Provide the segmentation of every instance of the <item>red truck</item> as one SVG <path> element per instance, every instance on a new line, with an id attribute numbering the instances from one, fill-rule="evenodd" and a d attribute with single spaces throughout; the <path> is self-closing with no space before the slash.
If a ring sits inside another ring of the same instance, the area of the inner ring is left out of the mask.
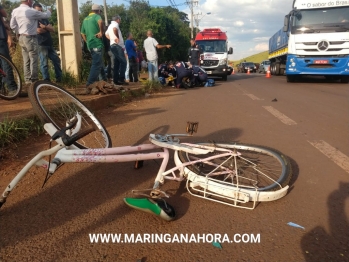
<path id="1" fill-rule="evenodd" d="M 228 39 L 226 33 L 222 31 L 218 28 L 207 28 L 197 34 L 195 39 L 196 43 L 199 47 L 202 52 L 200 56 L 200 66 L 207 72 L 208 76 L 216 76 L 221 77 L 225 82 L 227 79 L 227 75 L 231 75 L 231 70 L 228 66 L 228 55 L 233 53 L 233 48 L 230 46 L 228 50 Z"/>

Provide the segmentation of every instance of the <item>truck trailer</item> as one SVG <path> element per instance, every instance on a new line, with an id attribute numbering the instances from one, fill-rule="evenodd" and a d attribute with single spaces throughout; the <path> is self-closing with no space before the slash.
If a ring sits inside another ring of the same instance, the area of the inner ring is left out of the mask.
<path id="1" fill-rule="evenodd" d="M 303 75 L 312 75 L 323 76 L 327 79 L 334 80 L 339 80 L 343 83 L 349 83 L 349 1 L 309 0 L 294 0 L 290 13 L 285 16 L 283 28 L 274 34 L 269 40 L 269 59 L 271 63 L 270 70 L 272 75 L 286 75 L 287 82 L 292 82 L 296 81 Z"/>
<path id="2" fill-rule="evenodd" d="M 222 31 L 218 28 L 207 28 L 197 34 L 195 40 L 201 51 L 200 60 L 200 66 L 207 72 L 208 76 L 216 76 L 221 77 L 225 82 L 227 79 L 227 75 L 232 72 L 228 66 L 228 55 L 233 53 L 232 47 L 228 48 L 228 44 L 227 37 L 226 33 Z"/>

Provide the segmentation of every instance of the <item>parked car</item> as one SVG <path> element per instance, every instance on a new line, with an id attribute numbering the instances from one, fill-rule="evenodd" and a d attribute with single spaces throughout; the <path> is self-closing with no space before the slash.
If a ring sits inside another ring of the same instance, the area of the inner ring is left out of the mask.
<path id="1" fill-rule="evenodd" d="M 256 67 L 254 63 L 252 62 L 244 62 L 240 64 L 238 68 L 238 72 L 243 73 L 247 73 L 249 68 L 250 72 L 250 73 L 255 72 L 256 72 Z"/>
<path id="2" fill-rule="evenodd" d="M 269 60 L 265 60 L 261 62 L 260 65 L 259 69 L 256 71 L 259 73 L 265 73 L 267 72 L 270 65 L 270 61 Z"/>

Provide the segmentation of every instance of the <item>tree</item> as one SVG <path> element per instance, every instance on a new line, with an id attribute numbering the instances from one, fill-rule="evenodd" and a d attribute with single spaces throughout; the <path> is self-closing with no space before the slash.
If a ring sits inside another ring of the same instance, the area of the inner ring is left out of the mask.
<path id="1" fill-rule="evenodd" d="M 17 8 L 21 3 L 20 1 L 14 1 L 14 2 L 7 0 L 3 1 L 2 0 L 2 5 L 6 12 L 8 16 L 7 20 L 8 19 L 9 21 L 13 10 L 13 9 Z"/>

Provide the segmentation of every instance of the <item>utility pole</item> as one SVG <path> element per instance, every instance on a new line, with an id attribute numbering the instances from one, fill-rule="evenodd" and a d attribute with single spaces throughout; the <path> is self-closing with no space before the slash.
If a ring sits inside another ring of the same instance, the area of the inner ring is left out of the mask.
<path id="1" fill-rule="evenodd" d="M 195 13 L 194 17 L 196 25 L 197 30 L 196 33 L 198 33 L 200 31 L 199 26 L 199 24 L 202 18 L 203 19 L 206 15 L 210 15 L 211 13 L 212 12 L 205 13 L 203 16 L 201 12 L 196 14 Z"/>
<path id="2" fill-rule="evenodd" d="M 104 10 L 105 22 L 105 26 L 108 26 L 107 12 L 106 7 L 106 0 L 103 1 L 104 6 Z"/>
<path id="3" fill-rule="evenodd" d="M 197 5 L 198 4 L 198 0 L 188 0 L 188 2 L 187 3 L 191 11 L 191 38 L 194 38 L 193 33 L 193 29 L 194 27 L 193 28 L 194 21 L 193 23 L 194 19 L 194 5 Z"/>
<path id="4" fill-rule="evenodd" d="M 197 28 L 196 33 L 197 35 L 199 28 L 199 21 L 202 19 L 199 19 L 199 14 L 201 17 L 202 13 L 198 13 L 194 15 L 194 19 L 196 24 L 196 28 Z"/>

